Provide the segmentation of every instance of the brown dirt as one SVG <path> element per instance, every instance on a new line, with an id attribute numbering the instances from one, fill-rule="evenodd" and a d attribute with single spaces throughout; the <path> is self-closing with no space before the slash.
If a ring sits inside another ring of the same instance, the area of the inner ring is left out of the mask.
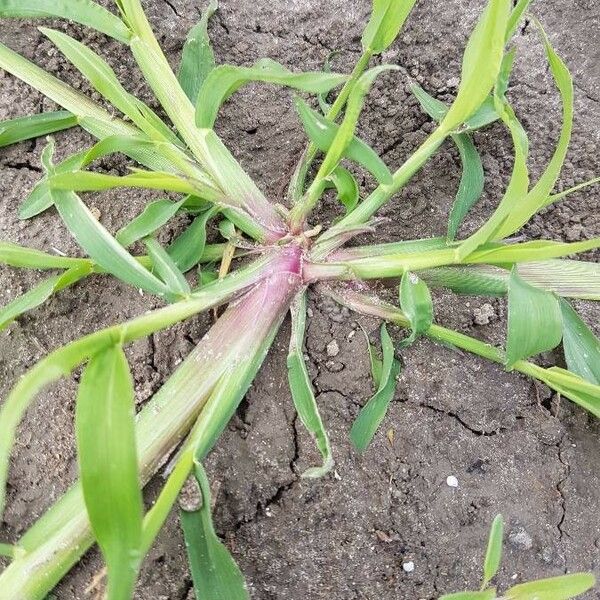
<path id="1" fill-rule="evenodd" d="M 216 515 L 218 529 L 234 550 L 256 600 L 381 599 L 428 599 L 478 583 L 486 532 L 493 516 L 502 511 L 507 521 L 506 556 L 499 580 L 501 589 L 514 581 L 584 569 L 600 570 L 600 492 L 598 423 L 544 387 L 473 357 L 422 340 L 403 353 L 404 371 L 384 427 L 364 456 L 357 456 L 348 443 L 348 426 L 371 391 L 365 344 L 358 322 L 376 337 L 377 322 L 352 315 L 323 298 L 312 297 L 307 350 L 319 402 L 335 448 L 336 474 L 319 481 L 300 480 L 299 474 L 318 459 L 313 444 L 297 420 L 287 387 L 284 359 L 289 328 L 284 326 L 261 372 L 235 418 L 207 463 L 213 480 L 219 484 Z M 420 0 L 405 32 L 382 59 L 402 65 L 403 71 L 380 77 L 361 122 L 361 133 L 396 168 L 431 128 L 408 92 L 409 76 L 443 100 L 455 92 L 462 46 L 483 1 Z M 330 50 L 343 50 L 337 68 L 348 68 L 358 55 L 360 30 L 368 11 L 368 1 L 266 0 L 223 0 L 210 28 L 219 62 L 246 64 L 266 55 L 292 68 L 318 69 Z M 73 439 L 74 378 L 42 394 L 22 426 L 10 474 L 10 502 L 1 537 L 15 538 L 38 517 L 76 475 Z M 3 398 L 18 376 L 49 350 L 90 331 L 157 306 L 156 302 L 104 277 L 65 291 L 0 334 L 0 394 Z M 568 186 L 600 173 L 600 9 L 594 0 L 537 0 L 532 7 L 577 78 L 576 131 L 560 185 Z M 286 91 L 253 84 L 236 95 L 222 110 L 218 131 L 271 198 L 280 202 L 292 166 L 305 142 Z M 377 233 L 380 241 L 442 234 L 458 178 L 458 154 L 448 143 L 383 213 L 390 218 Z M 1 152 L 0 230 L 2 239 L 76 254 L 77 249 L 53 211 L 25 223 L 17 219 L 17 205 L 39 177 L 39 155 L 44 141 L 24 143 Z M 533 26 L 524 26 L 518 37 L 519 61 L 509 94 L 530 133 L 533 151 L 532 170 L 537 173 L 547 160 L 558 131 L 558 104 Z M 149 397 L 205 332 L 209 320 L 202 317 L 133 345 L 129 352 L 140 403 Z M 142 599 L 182 600 L 193 597 L 180 529 L 173 514 L 145 563 L 136 597 Z M 525 235 L 573 241 L 600 234 L 598 192 L 589 189 L 534 218 Z M 485 196 L 467 222 L 466 231 L 484 220 L 505 186 L 511 163 L 509 139 L 499 126 L 476 135 L 487 175 Z M 436 294 L 438 321 L 496 344 L 501 342 L 505 324 L 505 302 L 492 299 L 493 314 L 488 325 L 475 325 L 476 311 L 489 300 Z M 197 4 L 180 0 L 146 0 L 146 6 L 170 60 L 177 62 L 186 32 L 198 18 Z M 80 80 L 31 23 L 3 22 L 2 41 L 68 80 Z M 0 117 L 9 117 L 50 109 L 52 104 L 8 75 L 0 78 Z M 119 45 L 74 26 L 60 25 L 108 57 L 132 92 L 148 93 L 130 59 Z M 118 192 L 89 197 L 111 231 L 136 213 L 154 194 Z M 92 551 L 54 593 L 61 600 L 80 599 L 101 562 Z M 0 269 L 1 303 L 26 290 L 37 278 L 37 274 Z M 72 152 L 90 141 L 77 131 L 56 135 L 61 152 Z M 577 303 L 596 331 L 600 308 Z M 337 213 L 332 201 L 326 201 L 318 217 L 329 222 Z M 335 338 L 341 351 L 334 358 L 327 356 L 326 345 Z M 111 158 L 103 166 L 121 173 L 125 163 Z M 458 489 L 446 486 L 447 475 L 458 477 Z M 415 571 L 404 573 L 402 563 L 414 560 Z M 561 359 L 555 354 L 542 357 L 545 363 Z M 384 434 L 394 429 L 393 446 Z"/>

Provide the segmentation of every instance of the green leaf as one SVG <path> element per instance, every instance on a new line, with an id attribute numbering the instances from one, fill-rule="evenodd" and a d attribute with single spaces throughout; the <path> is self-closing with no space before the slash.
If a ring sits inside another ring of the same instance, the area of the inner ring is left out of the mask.
<path id="1" fill-rule="evenodd" d="M 488 265 L 473 265 L 471 266 L 450 266 L 420 271 L 419 276 L 431 287 L 437 288 L 441 287 L 449 289 L 458 294 L 475 295 L 502 296 L 507 293 L 509 273 L 503 269 Z"/>
<path id="2" fill-rule="evenodd" d="M 165 199 L 161 199 L 148 204 L 141 213 L 116 233 L 115 237 L 118 242 L 126 248 L 139 240 L 154 233 L 171 219 L 185 203 L 185 199 L 178 202 L 174 202 Z"/>
<path id="3" fill-rule="evenodd" d="M 512 12 L 508 21 L 506 35 L 506 42 L 508 42 L 513 35 L 518 25 L 521 20 L 524 13 L 527 9 L 531 1 L 532 0 L 518 0 Z"/>
<path id="4" fill-rule="evenodd" d="M 440 597 L 439 600 L 494 600 L 496 597 L 496 591 L 494 588 L 480 591 L 470 591 L 447 594 Z"/>
<path id="5" fill-rule="evenodd" d="M 504 54 L 506 28 L 511 9 L 511 0 L 489 0 L 486 7 L 468 41 L 463 57 L 461 79 L 457 96 L 439 127 L 444 131 L 452 131 L 472 116 L 485 100 L 495 85 L 501 66 Z"/>
<path id="6" fill-rule="evenodd" d="M 38 284 L 28 291 L 0 309 L 0 330 L 4 329 L 13 321 L 24 313 L 33 309 L 41 305 L 54 293 L 75 283 L 92 272 L 92 268 L 90 264 L 83 264 L 83 265 L 72 267 L 63 274 L 51 277 Z"/>
<path id="7" fill-rule="evenodd" d="M 383 362 L 377 355 L 376 351 L 374 347 L 370 342 L 368 335 L 363 328 L 363 333 L 365 337 L 367 345 L 369 356 L 370 361 L 371 373 L 373 381 L 375 388 L 379 388 L 382 378 Z"/>
<path id="8" fill-rule="evenodd" d="M 143 508 L 138 471 L 135 432 L 135 407 L 133 382 L 125 355 L 121 347 L 117 345 L 104 350 L 91 358 L 81 377 L 76 407 L 76 431 L 81 483 L 86 507 L 94 535 L 102 551 L 108 570 L 108 600 L 129 600 L 132 595 L 139 566 Z"/>
<path id="9" fill-rule="evenodd" d="M 78 124 L 78 118 L 67 111 L 57 111 L 16 118 L 0 122 L 0 148 L 26 140 L 46 135 L 73 127 Z"/>
<path id="10" fill-rule="evenodd" d="M 365 404 L 351 428 L 350 437 L 355 447 L 362 452 L 368 447 L 386 414 L 390 403 L 394 396 L 396 385 L 396 379 L 400 371 L 400 362 L 394 358 L 394 346 L 384 324 L 381 329 L 381 339 L 383 358 L 380 381 L 378 389 L 374 396 Z"/>
<path id="11" fill-rule="evenodd" d="M 173 260 L 155 238 L 148 237 L 143 240 L 151 259 L 153 271 L 163 280 L 170 292 L 173 301 L 186 297 L 191 291 L 186 279 Z"/>
<path id="12" fill-rule="evenodd" d="M 318 100 L 321 111 L 325 116 L 331 108 L 331 104 L 327 100 L 328 92 L 323 92 L 318 95 Z M 341 51 L 335 50 L 329 53 L 326 58 L 322 70 L 325 73 L 332 73 L 332 59 L 336 56 L 340 55 Z"/>
<path id="13" fill-rule="evenodd" d="M 196 123 L 200 128 L 213 128 L 219 108 L 230 96 L 242 86 L 253 81 L 257 81 L 281 85 L 308 92 L 319 93 L 328 91 L 346 82 L 347 76 L 335 73 L 307 72 L 294 73 L 290 71 L 280 64 L 270 59 L 262 59 L 252 67 L 240 67 L 229 65 L 222 65 L 212 70 L 205 79 L 199 93 L 197 102 Z"/>
<path id="14" fill-rule="evenodd" d="M 334 170 L 327 178 L 327 187 L 334 187 L 337 191 L 337 198 L 344 206 L 348 215 L 357 206 L 359 199 L 359 190 L 358 185 L 353 175 L 345 168 L 338 166 Z"/>
<path id="15" fill-rule="evenodd" d="M 126 44 L 130 41 L 131 33 L 125 24 L 115 15 L 91 0 L 0 0 L 0 17 L 37 18 L 57 17 L 74 21 L 97 30 Z"/>
<path id="16" fill-rule="evenodd" d="M 568 398 L 598 418 L 600 418 L 600 386 L 591 383 L 583 379 L 577 375 L 567 370 L 558 367 L 554 367 L 547 369 L 542 369 L 536 366 L 534 376 L 542 381 L 562 395 Z"/>
<path id="17" fill-rule="evenodd" d="M 547 260 L 540 262 L 527 262 L 519 264 L 517 268 L 520 276 L 533 286 L 552 291 L 561 296 L 581 299 L 600 300 L 600 264 L 596 263 L 573 260 Z"/>
<path id="18" fill-rule="evenodd" d="M 324 152 L 328 151 L 336 137 L 340 126 L 329 121 L 312 109 L 300 98 L 295 98 L 295 106 L 308 137 L 316 145 L 318 149 Z M 391 184 L 392 176 L 390 170 L 372 148 L 355 135 L 344 151 L 343 156 L 360 164 L 364 167 L 382 184 Z"/>
<path id="19" fill-rule="evenodd" d="M 170 173 L 153 171 L 136 170 L 127 176 L 116 176 L 87 171 L 77 171 L 54 174 L 49 181 L 50 187 L 55 190 L 63 190 L 84 192 L 91 191 L 97 191 L 127 187 L 134 188 L 151 189 L 189 194 L 199 193 L 194 183 Z"/>
<path id="20" fill-rule="evenodd" d="M 200 22 L 190 30 L 185 43 L 178 75 L 179 83 L 190 100 L 195 106 L 201 86 L 208 75 L 215 67 L 215 58 L 208 34 L 208 21 L 218 8 L 218 0 L 211 0 L 207 9 L 203 12 Z"/>
<path id="21" fill-rule="evenodd" d="M 523 281 L 518 275 L 514 268 L 509 279 L 508 300 L 508 326 L 506 356 L 506 367 L 511 369 L 515 362 L 554 348 L 560 343 L 562 335 L 562 318 L 558 300 L 554 294 L 533 287 Z"/>
<path id="22" fill-rule="evenodd" d="M 600 341 L 594 334 L 569 303 L 561 299 L 560 304 L 563 321 L 563 348 L 568 369 L 591 383 L 600 385 Z"/>
<path id="23" fill-rule="evenodd" d="M 594 575 L 590 573 L 578 573 L 524 583 L 512 587 L 503 594 L 507 599 L 514 600 L 567 600 L 575 597 L 585 592 L 595 586 L 596 581 Z"/>
<path id="24" fill-rule="evenodd" d="M 459 134 L 452 136 L 458 148 L 463 168 L 458 191 L 451 209 L 448 226 L 448 239 L 453 241 L 456 236 L 460 225 L 471 208 L 480 199 L 484 186 L 484 172 L 480 156 L 469 134 Z"/>
<path id="25" fill-rule="evenodd" d="M 320 415 L 319 410 L 314 394 L 310 377 L 304 359 L 303 348 L 306 320 L 306 292 L 302 292 L 292 306 L 292 332 L 287 360 L 288 380 L 295 407 L 302 422 L 314 439 L 323 459 L 322 466 L 309 468 L 301 475 L 306 478 L 314 478 L 321 477 L 330 472 L 334 465 L 329 439 Z"/>
<path id="26" fill-rule="evenodd" d="M 471 117 L 464 122 L 460 128 L 460 132 L 467 132 L 476 130 L 481 128 L 496 121 L 500 118 L 495 108 L 494 96 L 488 96 L 483 103 Z M 410 90 L 417 99 L 423 110 L 433 119 L 438 122 L 442 121 L 448 111 L 448 107 L 442 102 L 433 97 L 417 84 L 412 84 Z"/>
<path id="27" fill-rule="evenodd" d="M 0 264 L 21 268 L 40 269 L 48 269 L 63 268 L 67 269 L 85 264 L 91 264 L 90 260 L 53 255 L 34 249 L 25 247 L 9 242 L 0 242 Z"/>
<path id="28" fill-rule="evenodd" d="M 168 291 L 164 283 L 154 276 L 136 261 L 107 231 L 97 220 L 75 193 L 53 189 L 52 194 L 54 203 L 67 227 L 84 251 L 99 265 L 107 271 L 126 282 L 136 287 L 158 295 L 164 296 Z"/>
<path id="29" fill-rule="evenodd" d="M 11 544 L 4 543 L 0 543 L 0 556 L 6 557 L 11 559 L 18 555 L 21 550 L 19 547 Z"/>
<path id="30" fill-rule="evenodd" d="M 40 31 L 50 39 L 66 57 L 90 82 L 94 88 L 119 110 L 130 118 L 136 126 L 153 139 L 166 140 L 176 144 L 180 143 L 174 134 L 160 119 L 154 112 L 134 96 L 127 92 L 118 80 L 113 70 L 107 62 L 86 46 L 63 32 L 41 27 Z"/>
<path id="31" fill-rule="evenodd" d="M 448 239 L 453 241 L 456 236 L 459 227 L 468 212 L 481 196 L 484 186 L 484 173 L 480 156 L 474 144 L 471 136 L 466 133 L 455 133 L 451 136 L 459 151 L 463 170 L 457 193 L 450 213 L 448 227 Z M 448 110 L 445 104 L 432 97 L 418 85 L 412 85 L 411 90 L 425 111 L 438 122 L 443 119 Z M 489 102 L 485 102 L 478 111 L 482 115 L 475 114 L 474 118 L 478 119 L 478 126 L 497 120 L 498 116 L 494 109 L 489 110 Z"/>
<path id="32" fill-rule="evenodd" d="M 211 512 L 211 501 L 210 484 L 203 467 L 199 461 L 195 459 L 194 468 L 194 474 L 202 495 L 202 503 L 200 509 L 195 511 L 180 510 L 180 517 L 185 540 L 189 563 L 197 600 L 248 600 L 249 596 L 242 573 L 227 548 L 219 539 L 214 528 Z"/>
<path id="33" fill-rule="evenodd" d="M 487 587 L 492 578 L 497 574 L 501 563 L 504 528 L 504 521 L 502 515 L 498 514 L 492 523 L 490 531 L 483 569 L 484 574 L 482 588 Z"/>
<path id="34" fill-rule="evenodd" d="M 600 237 L 578 242 L 567 243 L 542 240 L 512 244 L 504 244 L 492 243 L 485 246 L 469 255 L 465 262 L 474 263 L 486 263 L 505 264 L 523 262 L 532 262 L 580 253 L 600 247 Z"/>
<path id="35" fill-rule="evenodd" d="M 541 26 L 539 26 L 543 38 L 545 50 L 552 75 L 560 93 L 562 105 L 562 129 L 553 156 L 544 172 L 536 184 L 525 197 L 516 202 L 503 224 L 495 234 L 496 239 L 507 237 L 519 229 L 537 212 L 545 206 L 547 199 L 555 185 L 563 166 L 571 137 L 573 121 L 573 81 L 568 69 L 564 63 L 555 52 Z"/>
<path id="36" fill-rule="evenodd" d="M 180 235 L 179 235 L 167 249 L 169 255 L 180 270 L 185 273 L 199 263 L 203 255 L 206 243 L 206 228 L 208 221 L 218 213 L 219 209 L 215 208 L 209 210 L 195 218 L 188 228 Z"/>
<path id="37" fill-rule="evenodd" d="M 327 151 L 320 168 L 319 173 L 322 177 L 326 177 L 330 175 L 343 157 L 347 155 L 346 150 L 355 138 L 354 134 L 364 103 L 365 97 L 369 92 L 377 76 L 384 71 L 393 70 L 398 70 L 399 67 L 392 65 L 383 65 L 370 69 L 361 76 L 353 87 L 348 98 L 344 118 L 341 124 L 337 129 L 335 136 Z"/>
<path id="38" fill-rule="evenodd" d="M 430 292 L 425 282 L 420 279 L 415 273 L 409 272 L 405 272 L 402 277 L 399 289 L 400 307 L 411 324 L 411 335 L 402 345 L 407 345 L 413 342 L 418 336 L 427 332 L 433 323 L 433 304 Z"/>
<path id="39" fill-rule="evenodd" d="M 417 0 L 373 0 L 372 13 L 369 21 L 363 32 L 362 39 L 363 50 L 369 50 L 375 54 L 379 54 L 391 45 L 398 35 L 415 3 Z"/>

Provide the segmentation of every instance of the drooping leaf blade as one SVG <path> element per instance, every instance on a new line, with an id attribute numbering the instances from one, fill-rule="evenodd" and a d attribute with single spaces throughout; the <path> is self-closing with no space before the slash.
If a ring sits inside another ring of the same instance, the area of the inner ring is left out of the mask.
<path id="1" fill-rule="evenodd" d="M 164 139 L 176 144 L 180 143 L 174 134 L 160 119 L 155 113 L 134 96 L 127 92 L 108 63 L 88 47 L 65 33 L 41 26 L 40 31 L 50 39 L 76 68 L 88 79 L 94 88 L 119 110 L 130 118 L 137 127 L 153 139 Z"/>
<path id="2" fill-rule="evenodd" d="M 452 136 L 459 151 L 462 165 L 462 172 L 458 190 L 450 212 L 448 227 L 448 240 L 454 240 L 460 226 L 468 212 L 480 198 L 484 188 L 484 173 L 481 158 L 469 134 L 461 134 Z"/>
<path id="3" fill-rule="evenodd" d="M 327 187 L 336 187 L 338 200 L 345 206 L 346 214 L 350 213 L 357 205 L 359 200 L 359 190 L 358 185 L 353 175 L 345 168 L 339 166 L 329 175 Z"/>
<path id="4" fill-rule="evenodd" d="M 74 21 L 97 30 L 126 44 L 130 41 L 131 33 L 123 21 L 103 7 L 90 0 L 0 0 L 0 17 L 33 18 L 44 18 L 53 17 L 62 18 Z"/>
<path id="5" fill-rule="evenodd" d="M 449 109 L 440 126 L 442 130 L 450 132 L 455 129 L 470 117 L 483 103 L 495 85 L 501 66 L 504 54 L 505 38 L 508 20 L 511 10 L 511 0 L 489 0 L 487 5 L 469 39 L 463 57 L 461 80 L 456 98 Z"/>
<path id="6" fill-rule="evenodd" d="M 372 7 L 371 17 L 364 30 L 362 37 L 362 42 L 363 50 L 370 51 L 375 54 L 379 54 L 391 45 L 398 35 L 414 5 L 417 0 L 373 0 Z"/>
<path id="7" fill-rule="evenodd" d="M 505 597 L 511 600 L 568 600 L 578 596 L 595 586 L 596 581 L 594 575 L 590 573 L 577 573 L 546 579 L 538 580 L 516 585 L 505 592 Z"/>
<path id="8" fill-rule="evenodd" d="M 342 157 L 347 154 L 346 150 L 355 138 L 355 131 L 365 99 L 376 79 L 379 74 L 385 71 L 398 69 L 397 65 L 383 65 L 369 69 L 357 81 L 349 95 L 343 120 L 341 124 L 337 129 L 335 136 L 325 154 L 319 173 L 323 178 L 329 176 L 337 166 Z"/>
<path id="9" fill-rule="evenodd" d="M 118 242 L 126 248 L 144 237 L 151 235 L 164 225 L 175 215 L 185 202 L 185 199 L 178 202 L 163 199 L 152 202 L 146 206 L 141 213 L 116 233 L 115 237 Z"/>
<path id="10" fill-rule="evenodd" d="M 61 275 L 57 275 L 46 279 L 5 306 L 0 309 L 0 331 L 6 327 L 20 315 L 37 307 L 44 303 L 52 294 L 71 285 L 92 272 L 92 268 L 90 264 L 84 264 L 79 266 L 74 266 Z"/>
<path id="11" fill-rule="evenodd" d="M 140 265 L 108 232 L 97 220 L 77 195 L 72 192 L 60 190 L 52 190 L 54 203 L 67 227 L 79 244 L 92 259 L 103 268 L 117 277 L 130 284 L 154 294 L 164 296 L 168 291 L 166 285 Z"/>
<path id="12" fill-rule="evenodd" d="M 396 379 L 400 371 L 400 362 L 394 357 L 394 346 L 384 324 L 381 329 L 381 338 L 383 361 L 380 380 L 378 389 L 374 396 L 364 405 L 351 428 L 350 437 L 355 447 L 362 452 L 368 447 L 386 414 L 390 403 L 394 396 L 396 387 Z"/>
<path id="13" fill-rule="evenodd" d="M 176 300 L 186 296 L 191 292 L 190 287 L 182 272 L 179 269 L 171 257 L 155 238 L 148 237 L 143 240 L 152 263 L 152 269 L 164 282 L 169 290 L 171 296 L 174 296 Z"/>
<path id="14" fill-rule="evenodd" d="M 269 59 L 262 59 L 252 67 L 241 67 L 230 65 L 222 65 L 212 70 L 205 79 L 199 93 L 197 101 L 196 124 L 201 128 L 213 128 L 219 108 L 230 96 L 242 86 L 253 81 L 257 81 L 281 85 L 308 92 L 319 93 L 326 92 L 344 83 L 347 77 L 341 74 L 317 72 L 292 72 L 280 64 Z"/>
<path id="15" fill-rule="evenodd" d="M 561 299 L 560 304 L 563 322 L 563 348 L 568 369 L 591 383 L 600 385 L 600 341 L 567 301 Z"/>
<path id="16" fill-rule="evenodd" d="M 194 464 L 194 474 L 202 495 L 202 503 L 200 508 L 194 511 L 180 510 L 180 519 L 186 543 L 186 548 L 197 600 L 248 600 L 249 596 L 242 573 L 227 548 L 219 539 L 215 531 L 212 519 L 210 484 L 203 467 L 197 459 Z"/>
<path id="17" fill-rule="evenodd" d="M 303 355 L 303 348 L 306 320 L 306 293 L 302 292 L 292 306 L 292 332 L 287 360 L 288 379 L 293 401 L 301 421 L 314 439 L 323 459 L 323 466 L 308 468 L 302 476 L 306 478 L 315 478 L 323 476 L 333 469 L 334 464 L 329 439 L 321 417 Z"/>
<path id="18" fill-rule="evenodd" d="M 508 300 L 508 328 L 506 348 L 506 368 L 511 368 L 515 362 L 554 348 L 560 343 L 562 336 L 562 317 L 558 300 L 554 294 L 531 286 L 523 281 L 518 275 L 514 268 L 509 279 Z"/>
<path id="19" fill-rule="evenodd" d="M 203 12 L 199 23 L 190 30 L 184 45 L 178 78 L 180 84 L 190 101 L 195 105 L 201 86 L 208 75 L 215 67 L 215 58 L 208 34 L 208 21 L 218 8 L 217 0 L 211 0 L 207 9 Z"/>
<path id="20" fill-rule="evenodd" d="M 84 370 L 79 388 L 76 409 L 76 432 L 81 481 L 84 498 L 92 529 L 104 556 L 108 574 L 108 600 L 125 600 L 130 598 L 134 587 L 140 560 L 143 509 L 138 470 L 134 421 L 135 411 L 133 382 L 125 355 L 120 345 L 115 345 L 104 350 L 92 358 Z"/>
<path id="21" fill-rule="evenodd" d="M 322 151 L 326 153 L 331 146 L 339 130 L 339 125 L 329 121 L 308 106 L 303 100 L 295 98 L 295 106 L 308 138 Z M 392 176 L 388 167 L 372 148 L 355 135 L 344 151 L 343 156 L 360 164 L 368 170 L 380 183 L 389 184 L 392 180 Z"/>
<path id="22" fill-rule="evenodd" d="M 78 125 L 78 118 L 67 111 L 57 111 L 16 118 L 0 122 L 0 148 L 23 141 L 71 128 Z"/>
<path id="23" fill-rule="evenodd" d="M 502 515 L 498 514 L 495 518 L 491 526 L 486 553 L 484 561 L 483 574 L 483 582 L 482 587 L 485 588 L 497 573 L 501 564 L 504 527 L 504 521 Z"/>
<path id="24" fill-rule="evenodd" d="M 574 108 L 574 94 L 572 77 L 566 65 L 554 50 L 543 29 L 539 26 L 543 39 L 548 63 L 556 85 L 560 94 L 562 105 L 562 125 L 560 135 L 553 156 L 539 180 L 526 196 L 515 203 L 506 219 L 495 235 L 495 239 L 500 239 L 512 234 L 528 221 L 536 212 L 543 208 L 558 179 L 565 159 L 572 133 Z"/>

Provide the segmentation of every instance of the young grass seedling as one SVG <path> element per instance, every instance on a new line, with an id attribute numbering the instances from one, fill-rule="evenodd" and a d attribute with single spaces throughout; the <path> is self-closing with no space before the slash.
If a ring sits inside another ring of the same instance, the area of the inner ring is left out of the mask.
<path id="1" fill-rule="evenodd" d="M 553 194 L 569 144 L 573 115 L 572 77 L 538 24 L 544 48 L 563 106 L 562 128 L 554 155 L 535 185 L 530 183 L 527 135 L 506 95 L 515 53 L 510 41 L 529 1 L 489 0 L 466 46 L 458 95 L 448 107 L 414 85 L 413 93 L 437 125 L 427 139 L 396 169 L 390 168 L 360 136 L 359 118 L 375 79 L 385 70 L 395 77 L 398 65 L 369 66 L 372 58 L 391 46 L 409 15 L 415 0 L 376 0 L 362 37 L 362 54 L 351 74 L 293 71 L 267 58 L 249 67 L 217 64 L 208 36 L 208 21 L 218 4 L 212 0 L 186 42 L 177 77 L 161 50 L 139 0 L 115 0 L 115 13 L 89 0 L 0 0 L 0 17 L 66 18 L 97 30 L 128 46 L 169 122 L 126 90 L 106 61 L 74 37 L 46 27 L 40 28 L 121 118 L 2 44 L 0 67 L 46 95 L 64 110 L 12 119 L 0 125 L 0 147 L 79 125 L 97 139 L 97 143 L 55 164 L 52 140 L 41 155 L 45 174 L 18 210 L 24 220 L 52 209 L 88 257 L 61 257 L 0 241 L 0 262 L 9 267 L 52 271 L 48 278 L 0 310 L 0 329 L 86 277 L 113 277 L 159 298 L 165 306 L 81 338 L 51 352 L 18 381 L 0 410 L 0 513 L 4 507 L 9 460 L 18 425 L 39 391 L 84 365 L 76 406 L 76 438 L 81 479 L 14 544 L 0 544 L 0 552 L 12 560 L 0 577 L 0 600 L 42 600 L 95 541 L 102 551 L 107 570 L 108 600 L 129 600 L 139 568 L 187 479 L 194 476 L 201 499 L 182 519 L 197 597 L 206 600 L 247 598 L 242 575 L 215 533 L 211 518 L 210 486 L 201 465 L 248 390 L 287 312 L 292 312 L 292 335 L 288 358 L 289 383 L 298 415 L 315 440 L 323 463 L 304 472 L 305 477 L 321 477 L 333 468 L 334 454 L 316 401 L 304 355 L 307 290 L 327 295 L 353 310 L 410 330 L 396 349 L 385 323 L 381 330 L 382 359 L 368 343 L 376 392 L 364 405 L 349 433 L 356 448 L 365 452 L 385 418 L 401 363 L 395 352 L 421 336 L 462 349 L 539 380 L 600 418 L 600 342 L 571 306 L 567 298 L 600 299 L 599 265 L 564 257 L 600 247 L 600 238 L 571 243 L 543 240 L 516 242 L 510 239 L 535 213 L 596 180 Z M 213 130 L 221 106 L 241 86 L 254 81 L 284 86 L 319 97 L 322 113 L 314 109 L 316 102 L 297 96 L 293 101 L 309 142 L 290 183 L 286 208 L 266 198 Z M 447 139 L 458 146 L 464 171 L 449 218 L 447 237 L 358 246 L 349 244 L 357 234 L 377 231 L 376 212 L 405 187 Z M 198 345 L 136 416 L 130 369 L 122 349 L 127 344 L 223 304 L 228 306 Z M 500 349 L 437 324 L 429 287 L 445 287 L 458 293 L 507 296 L 509 314 L 505 347 Z M 480 229 L 461 239 L 462 220 L 480 197 L 485 173 L 470 132 L 498 121 L 508 129 L 514 144 L 515 160 L 510 181 L 495 211 Z M 158 199 L 113 235 L 87 208 L 84 192 L 130 187 L 180 194 L 178 200 Z M 503 598 L 558 600 L 576 595 L 593 584 L 592 576 L 578 575 L 514 586 Z M 447 598 L 494 598 L 488 587 L 500 564 L 501 520 L 492 529 L 481 590 Z M 345 210 L 328 230 L 314 220 L 314 211 L 326 190 L 334 187 Z M 144 513 L 140 490 L 170 456 L 168 477 L 154 505 Z M 135 162 L 127 176 L 111 176 L 94 170 L 95 160 L 118 152 Z M 399 307 L 385 302 L 369 289 L 368 280 L 400 278 Z M 527 360 L 562 342 L 568 369 L 541 367 Z M 156 234 L 177 214 L 189 214 L 189 226 L 165 248 Z M 349 163 L 364 166 L 378 185 L 363 199 Z M 219 243 L 207 243 L 207 229 L 218 222 Z"/>
<path id="2" fill-rule="evenodd" d="M 596 578 L 591 574 L 583 573 L 564 575 L 551 578 L 531 581 L 513 586 L 500 595 L 494 587 L 490 587 L 490 582 L 497 574 L 501 565 L 504 524 L 502 515 L 497 515 L 492 524 L 490 531 L 483 569 L 483 579 L 481 589 L 477 591 L 468 591 L 444 595 L 438 600 L 569 600 L 582 594 L 594 587 Z"/>

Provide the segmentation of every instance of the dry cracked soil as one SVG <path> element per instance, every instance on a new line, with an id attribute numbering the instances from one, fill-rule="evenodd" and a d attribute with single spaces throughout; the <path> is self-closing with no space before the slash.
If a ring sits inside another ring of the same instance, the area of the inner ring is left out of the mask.
<path id="1" fill-rule="evenodd" d="M 336 474 L 309 482 L 299 475 L 319 458 L 295 414 L 286 382 L 285 358 L 289 325 L 285 323 L 257 379 L 207 464 L 216 489 L 216 526 L 242 567 L 254 600 L 350 600 L 433 599 L 443 593 L 477 586 L 488 525 L 499 511 L 508 522 L 504 564 L 498 580 L 501 590 L 514 581 L 577 570 L 600 571 L 600 426 L 583 411 L 527 379 L 476 358 L 423 340 L 402 353 L 403 371 L 388 417 L 370 449 L 360 457 L 348 443 L 349 425 L 372 390 L 365 342 L 359 324 L 376 340 L 378 322 L 348 313 L 329 301 L 312 296 L 306 351 L 319 403 L 335 448 Z M 375 86 L 360 124 L 361 133 L 394 169 L 432 129 L 410 94 L 408 85 L 415 80 L 443 101 L 455 94 L 465 39 L 483 4 L 481 0 L 420 0 L 404 32 L 381 60 L 401 65 L 401 71 L 382 76 Z M 337 49 L 336 69 L 349 69 L 358 56 L 360 32 L 369 12 L 368 0 L 223 0 L 209 28 L 219 62 L 247 65 L 266 55 L 293 69 L 319 69 L 330 52 Z M 2 538 L 16 539 L 77 476 L 72 433 L 76 377 L 41 394 L 21 428 L 11 467 L 9 508 L 2 524 Z M 65 291 L 0 334 L 0 397 L 4 397 L 20 374 L 50 350 L 78 336 L 157 306 L 157 302 L 107 278 L 95 278 Z M 561 189 L 600 173 L 600 4 L 595 0 L 534 0 L 532 8 L 576 77 L 576 119 L 572 145 L 560 181 Z M 304 140 L 288 91 L 252 84 L 233 97 L 222 110 L 217 130 L 272 200 L 280 201 Z M 385 208 L 377 240 L 388 241 L 442 234 L 459 176 L 458 152 L 447 143 L 408 187 Z M 53 210 L 24 223 L 17 218 L 17 205 L 40 176 L 40 152 L 45 142 L 37 140 L 0 151 L 0 235 L 2 239 L 72 254 L 79 252 Z M 559 129 L 560 109 L 533 23 L 525 22 L 517 34 L 518 59 L 509 94 L 532 139 L 532 171 L 537 175 L 550 156 Z M 140 405 L 155 392 L 211 324 L 207 315 L 134 344 L 129 350 Z M 141 600 L 181 600 L 194 598 L 177 516 L 173 513 L 144 565 L 135 597 Z M 574 241 L 600 235 L 598 191 L 590 188 L 537 215 L 524 231 L 524 237 Z M 435 294 L 437 321 L 495 344 L 501 343 L 506 325 L 505 301 Z M 465 233 L 484 222 L 506 184 L 512 160 L 507 134 L 496 124 L 475 135 L 487 175 L 484 196 L 465 224 Z M 3 22 L 0 40 L 88 93 L 88 87 L 30 21 Z M 169 58 L 176 65 L 188 29 L 198 20 L 201 3 L 184 0 L 145 0 L 144 4 Z M 147 98 L 148 92 L 130 57 L 120 45 L 74 25 L 52 23 L 91 45 L 110 61 L 131 91 Z M 85 197 L 111 231 L 135 215 L 155 193 L 120 191 Z M 0 75 L 0 118 L 51 110 L 53 104 L 7 74 Z M 102 561 L 92 550 L 53 592 L 59 600 L 83 599 Z M 35 273 L 0 269 L 1 304 L 29 288 L 40 277 Z M 86 134 L 75 130 L 55 136 L 61 155 L 91 143 Z M 600 308 L 584 302 L 576 304 L 597 333 Z M 116 175 L 125 171 L 126 161 L 112 156 L 100 166 Z M 317 218 L 329 223 L 339 211 L 328 197 Z M 561 363 L 558 352 L 541 356 L 542 364 Z M 182 220 L 163 233 L 165 241 L 184 225 Z M 448 487 L 446 477 L 456 476 L 459 487 Z M 413 561 L 415 570 L 406 573 L 402 564 Z M 366 191 L 371 183 L 363 176 L 360 183 Z M 150 486 L 149 495 L 158 489 L 158 478 Z"/>

